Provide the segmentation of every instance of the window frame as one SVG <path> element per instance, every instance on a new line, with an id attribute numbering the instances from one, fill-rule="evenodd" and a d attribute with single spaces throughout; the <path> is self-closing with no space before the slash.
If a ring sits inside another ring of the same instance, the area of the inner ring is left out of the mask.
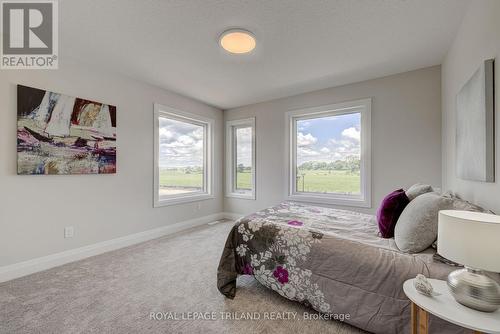
<path id="1" fill-rule="evenodd" d="M 286 113 L 286 155 L 285 159 L 286 163 L 285 169 L 287 189 L 286 196 L 289 200 L 313 203 L 357 207 L 371 208 L 371 112 L 372 98 L 363 99 L 321 106 L 290 111 Z M 335 193 L 328 194 L 305 192 L 300 192 L 296 190 L 296 175 L 297 165 L 296 161 L 297 153 L 297 120 L 312 119 L 323 117 L 342 115 L 359 112 L 361 116 L 361 126 L 360 143 L 361 147 L 360 176 L 360 195 L 335 194 Z"/>
<path id="2" fill-rule="evenodd" d="M 154 207 L 159 207 L 179 204 L 206 200 L 215 198 L 214 193 L 214 182 L 215 178 L 214 171 L 214 128 L 215 120 L 195 114 L 179 110 L 156 103 L 154 105 Z M 159 180 L 160 180 L 159 173 L 160 169 L 159 162 L 160 153 L 159 150 L 160 146 L 159 139 L 159 118 L 165 118 L 188 123 L 204 127 L 203 172 L 204 170 L 203 181 L 203 190 L 199 191 L 182 194 L 168 195 L 160 196 L 159 191 L 160 187 Z"/>
<path id="3" fill-rule="evenodd" d="M 225 197 L 245 199 L 256 200 L 256 130 L 255 123 L 256 125 L 255 117 L 250 118 L 226 121 L 226 134 L 225 138 L 226 146 L 226 178 Z M 237 173 L 235 173 L 236 161 L 237 157 L 236 150 L 237 148 L 235 144 L 236 140 L 235 131 L 238 128 L 245 128 L 250 126 L 252 130 L 252 139 L 251 143 L 252 147 L 252 171 L 251 182 L 252 188 L 250 192 L 242 193 L 236 191 L 236 181 Z"/>

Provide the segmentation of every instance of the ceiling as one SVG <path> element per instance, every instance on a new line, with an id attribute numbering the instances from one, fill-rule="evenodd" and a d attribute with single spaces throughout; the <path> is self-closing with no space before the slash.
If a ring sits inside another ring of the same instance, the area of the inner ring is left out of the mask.
<path id="1" fill-rule="evenodd" d="M 60 54 L 108 70 L 121 73 L 137 79 L 199 100 L 222 109 L 226 109 L 315 90 L 369 79 L 439 64 L 441 63 L 455 35 L 467 4 L 466 0 L 220 0 L 64 0 L 60 3 Z M 240 27 L 252 31 L 257 37 L 257 48 L 249 55 L 229 55 L 218 47 L 218 35 L 230 27 Z"/>

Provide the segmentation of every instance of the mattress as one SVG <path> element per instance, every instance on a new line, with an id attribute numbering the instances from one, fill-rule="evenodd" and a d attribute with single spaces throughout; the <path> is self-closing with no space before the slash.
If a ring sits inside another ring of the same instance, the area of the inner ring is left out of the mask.
<path id="1" fill-rule="evenodd" d="M 402 288 L 404 281 L 422 273 L 429 278 L 444 279 L 455 268 L 433 260 L 434 249 L 430 249 L 418 254 L 401 253 L 392 239 L 384 239 L 378 236 L 378 228 L 375 217 L 356 212 L 319 207 L 291 202 L 285 202 L 274 207 L 268 208 L 243 218 L 236 222 L 227 239 L 218 269 L 217 285 L 220 292 L 229 298 L 236 298 L 236 280 L 239 275 L 252 275 L 262 284 L 286 298 L 303 303 L 333 319 L 344 318 L 347 323 L 373 333 L 410 333 L 410 302 L 405 295 Z M 459 333 L 465 332 L 454 325 L 430 316 L 430 332 Z"/>

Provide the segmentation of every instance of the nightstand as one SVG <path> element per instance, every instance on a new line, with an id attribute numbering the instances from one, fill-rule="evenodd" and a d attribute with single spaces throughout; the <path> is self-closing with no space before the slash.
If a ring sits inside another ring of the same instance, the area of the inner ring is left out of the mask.
<path id="1" fill-rule="evenodd" d="M 412 301 L 411 310 L 411 334 L 428 334 L 428 319 L 429 313 L 433 315 L 449 322 L 465 328 L 470 329 L 475 333 L 487 333 L 500 334 L 500 309 L 492 313 L 487 313 L 474 310 L 464 306 L 455 301 L 448 289 L 446 281 L 432 279 L 428 279 L 433 286 L 435 292 L 440 293 L 440 296 L 429 297 L 419 293 L 414 287 L 414 278 L 404 282 L 403 289 L 406 295 Z"/>

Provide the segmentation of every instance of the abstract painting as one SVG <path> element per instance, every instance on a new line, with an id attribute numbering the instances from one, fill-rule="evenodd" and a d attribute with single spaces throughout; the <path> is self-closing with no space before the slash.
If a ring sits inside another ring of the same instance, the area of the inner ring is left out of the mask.
<path id="1" fill-rule="evenodd" d="M 53 174 L 111 174 L 116 173 L 116 107 L 102 103 L 69 96 L 39 89 L 18 85 L 17 90 L 17 133 L 18 175 Z"/>
<path id="2" fill-rule="evenodd" d="M 495 182 L 495 153 L 494 143 L 495 137 L 494 133 L 495 129 L 494 102 L 494 60 L 490 59 L 485 61 L 466 83 L 457 95 L 457 109 L 456 136 L 457 174 L 461 179 L 488 182 Z"/>

